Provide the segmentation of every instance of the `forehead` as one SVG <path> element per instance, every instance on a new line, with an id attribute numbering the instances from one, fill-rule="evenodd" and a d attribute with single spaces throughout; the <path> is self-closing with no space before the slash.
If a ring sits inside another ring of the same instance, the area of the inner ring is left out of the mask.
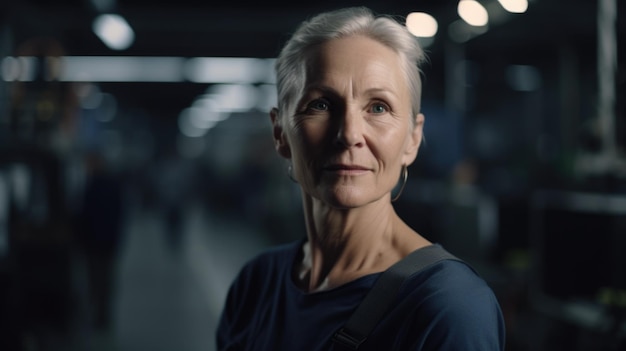
<path id="1" fill-rule="evenodd" d="M 347 79 L 353 83 L 357 82 L 369 85 L 379 85 L 379 88 L 383 88 L 387 85 L 391 88 L 398 89 L 407 87 L 406 78 L 403 73 L 400 56 L 393 50 L 380 42 L 364 36 L 351 36 L 346 38 L 333 39 L 315 47 L 311 53 L 307 67 L 306 86 L 321 82 L 348 83 Z"/>

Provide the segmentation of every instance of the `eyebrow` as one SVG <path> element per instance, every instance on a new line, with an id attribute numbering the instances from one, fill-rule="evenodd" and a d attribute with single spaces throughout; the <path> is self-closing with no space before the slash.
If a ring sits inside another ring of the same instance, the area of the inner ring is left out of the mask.
<path id="1" fill-rule="evenodd" d="M 312 85 L 305 86 L 303 90 L 303 96 L 313 91 L 321 92 L 322 93 L 326 93 L 338 96 L 340 95 L 336 90 L 332 88 L 325 85 L 317 84 L 310 84 Z M 365 94 L 369 95 L 378 94 L 376 93 L 388 94 L 393 96 L 397 98 L 400 97 L 391 89 L 387 88 L 383 88 L 373 87 L 375 88 L 370 88 L 364 91 Z"/>
<path id="2" fill-rule="evenodd" d="M 339 95 L 339 93 L 334 89 L 330 87 L 324 85 L 318 84 L 312 84 L 304 87 L 303 92 L 305 94 L 312 91 L 316 91 L 326 93 L 330 93 L 335 95 Z"/>
<path id="3" fill-rule="evenodd" d="M 395 98 L 400 97 L 393 90 L 384 88 L 370 88 L 365 91 L 366 94 L 373 94 L 380 93 L 393 95 Z"/>

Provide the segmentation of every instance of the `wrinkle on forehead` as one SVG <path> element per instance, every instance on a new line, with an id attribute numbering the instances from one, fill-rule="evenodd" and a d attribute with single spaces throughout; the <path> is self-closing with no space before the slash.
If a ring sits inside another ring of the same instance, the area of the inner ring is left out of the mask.
<path id="1" fill-rule="evenodd" d="M 305 85 L 303 93 L 305 94 L 313 89 L 330 88 L 344 92 L 354 97 L 359 94 L 367 91 L 382 90 L 392 93 L 400 98 L 401 92 L 406 93 L 406 98 L 410 97 L 408 90 L 408 83 L 401 70 L 401 61 L 398 55 L 390 48 L 379 42 L 364 36 L 352 36 L 347 38 L 334 39 L 311 48 L 312 52 L 307 64 Z M 351 40 L 354 45 L 345 45 L 347 40 Z M 347 51 L 355 46 L 359 51 Z M 357 68 L 363 70 L 358 72 Z"/>

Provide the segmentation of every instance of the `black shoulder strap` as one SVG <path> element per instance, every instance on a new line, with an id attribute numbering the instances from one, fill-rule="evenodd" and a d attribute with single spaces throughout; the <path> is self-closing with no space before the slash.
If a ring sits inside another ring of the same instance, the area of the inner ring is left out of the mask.
<path id="1" fill-rule="evenodd" d="M 413 252 L 392 266 L 380 276 L 373 287 L 352 315 L 346 324 L 333 337 L 333 342 L 355 350 L 359 347 L 387 311 L 394 300 L 404 280 L 414 273 L 442 260 L 461 260 L 437 245 L 430 245 Z"/>

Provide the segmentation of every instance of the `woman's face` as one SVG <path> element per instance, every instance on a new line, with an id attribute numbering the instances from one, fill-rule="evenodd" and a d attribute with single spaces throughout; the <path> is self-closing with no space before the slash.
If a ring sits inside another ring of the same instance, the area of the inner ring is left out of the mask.
<path id="1" fill-rule="evenodd" d="M 292 160 L 293 174 L 305 193 L 334 207 L 343 208 L 354 208 L 383 199 L 387 201 L 391 191 L 398 181 L 402 165 L 410 165 L 416 157 L 422 135 L 423 115 L 411 116 L 411 98 L 398 55 L 389 48 L 362 35 L 333 40 L 319 46 L 308 66 L 305 88 L 293 116 L 287 116 L 282 124 L 275 110 L 272 114 L 276 147 L 281 155 Z M 416 122 L 413 128 L 412 117 Z"/>

